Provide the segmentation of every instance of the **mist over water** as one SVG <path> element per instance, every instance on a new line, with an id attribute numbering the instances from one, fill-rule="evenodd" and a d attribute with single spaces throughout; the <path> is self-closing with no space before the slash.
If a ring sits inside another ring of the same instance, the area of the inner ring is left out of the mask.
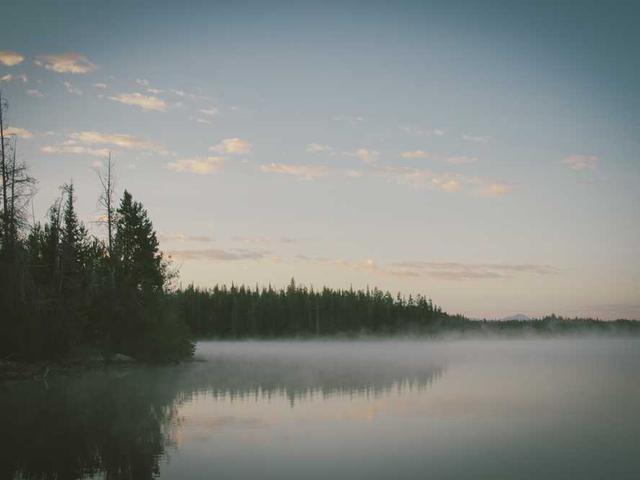
<path id="1" fill-rule="evenodd" d="M 74 377 L 8 384 L 0 389 L 0 418 L 4 445 L 0 453 L 0 477 L 9 478 L 272 478 L 636 478 L 640 467 L 640 374 L 640 339 L 577 337 L 546 339 L 473 339 L 450 341 L 392 340 L 259 342 L 199 342 L 194 363 L 179 366 L 96 371 Z"/>

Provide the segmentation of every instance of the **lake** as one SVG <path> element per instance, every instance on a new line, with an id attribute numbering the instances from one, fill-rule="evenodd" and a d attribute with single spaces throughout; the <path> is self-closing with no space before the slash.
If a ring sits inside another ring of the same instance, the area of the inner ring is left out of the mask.
<path id="1" fill-rule="evenodd" d="M 552 338 L 544 339 L 490 339 L 441 341 L 397 340 L 345 341 L 199 342 L 194 363 L 166 367 L 134 367 L 100 370 L 43 380 L 0 384 L 0 478 L 44 478 L 291 479 L 347 478 L 352 479 L 553 479 L 637 479 L 640 475 L 640 339 L 608 338 Z"/>

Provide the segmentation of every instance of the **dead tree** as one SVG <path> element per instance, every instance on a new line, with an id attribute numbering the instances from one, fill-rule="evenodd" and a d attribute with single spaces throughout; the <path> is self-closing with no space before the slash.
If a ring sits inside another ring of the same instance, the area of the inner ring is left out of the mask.
<path id="1" fill-rule="evenodd" d="M 28 174 L 27 167 L 24 162 L 17 162 L 17 137 L 13 134 L 11 139 L 6 136 L 6 119 L 7 103 L 0 95 L 0 171 L 2 187 L 2 214 L 1 218 L 2 230 L 0 239 L 5 247 L 11 248 L 17 239 L 19 231 L 27 224 L 27 208 L 30 200 L 35 192 L 35 179 Z"/>
<path id="2" fill-rule="evenodd" d="M 114 214 L 114 190 L 113 167 L 111 156 L 111 152 L 109 154 L 106 166 L 102 169 L 97 170 L 102 189 L 99 199 L 99 205 L 102 209 L 104 213 L 103 217 L 106 219 L 107 229 L 107 245 L 110 258 L 112 258 L 113 252 L 113 234 L 115 217 Z"/>
<path id="3" fill-rule="evenodd" d="M 8 198 L 8 181 L 5 148 L 5 127 L 4 123 L 5 119 L 5 115 L 8 108 L 8 105 L 2 96 L 2 92 L 0 90 L 0 170 L 2 189 L 2 214 L 0 218 L 2 231 L 0 233 L 0 239 L 3 243 L 6 239 L 7 218 Z"/>

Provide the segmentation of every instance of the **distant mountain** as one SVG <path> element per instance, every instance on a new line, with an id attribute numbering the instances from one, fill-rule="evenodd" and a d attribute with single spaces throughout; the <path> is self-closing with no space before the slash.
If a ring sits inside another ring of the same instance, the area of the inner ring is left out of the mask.
<path id="1" fill-rule="evenodd" d="M 503 321 L 525 321 L 532 320 L 532 318 L 524 314 L 519 313 L 514 315 L 513 315 L 502 318 Z"/>

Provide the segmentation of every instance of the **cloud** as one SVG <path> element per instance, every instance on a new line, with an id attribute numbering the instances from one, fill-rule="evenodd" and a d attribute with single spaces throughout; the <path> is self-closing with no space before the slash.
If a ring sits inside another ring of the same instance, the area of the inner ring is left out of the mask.
<path id="1" fill-rule="evenodd" d="M 46 154 L 68 154 L 89 155 L 101 157 L 106 157 L 110 154 L 108 149 L 95 149 L 81 145 L 67 144 L 62 144 L 58 145 L 50 145 L 41 147 L 41 151 Z"/>
<path id="2" fill-rule="evenodd" d="M 413 151 L 409 151 L 401 153 L 401 157 L 411 159 L 415 159 L 420 158 L 424 159 L 432 157 L 430 156 L 432 155 L 422 150 L 415 150 Z"/>
<path id="3" fill-rule="evenodd" d="M 148 141 L 136 136 L 125 134 L 107 134 L 94 131 L 73 132 L 69 137 L 71 139 L 64 143 L 69 144 L 80 143 L 88 145 L 108 145 L 131 150 L 149 151 L 165 155 L 169 153 L 165 147 Z"/>
<path id="4" fill-rule="evenodd" d="M 376 151 L 372 151 L 365 148 L 361 148 L 356 151 L 355 156 L 365 164 L 372 164 L 376 162 L 380 154 Z"/>
<path id="5" fill-rule="evenodd" d="M 171 242 L 211 242 L 214 240 L 208 236 L 190 236 L 182 234 L 174 234 L 172 235 L 159 235 L 158 238 L 160 241 Z"/>
<path id="6" fill-rule="evenodd" d="M 14 135 L 21 138 L 26 139 L 28 139 L 33 138 L 34 134 L 29 131 L 23 128 L 15 127 L 10 127 L 4 130 L 4 135 Z"/>
<path id="7" fill-rule="evenodd" d="M 312 153 L 332 153 L 334 148 L 330 147 L 332 146 L 315 143 L 311 143 L 306 146 L 306 151 Z"/>
<path id="8" fill-rule="evenodd" d="M 189 119 L 201 124 L 210 125 L 212 124 L 211 120 L 207 119 L 208 118 L 193 117 L 189 117 Z"/>
<path id="9" fill-rule="evenodd" d="M 471 194 L 489 197 L 501 197 L 514 190 L 514 186 L 503 182 L 477 177 L 466 176 L 451 172 L 435 172 L 429 169 L 398 166 L 379 165 L 376 161 L 376 152 L 367 151 L 359 156 L 369 166 L 364 170 L 352 170 L 341 168 L 336 168 L 321 164 L 311 165 L 276 163 L 264 164 L 260 166 L 261 172 L 287 175 L 308 180 L 313 180 L 329 176 L 348 178 L 377 177 L 402 185 L 407 185 L 417 188 L 422 188 L 447 192 L 455 192 L 464 191 Z M 468 163 L 475 160 L 468 157 L 441 157 L 452 163 Z M 356 153 L 345 153 L 345 155 L 356 156 Z"/>
<path id="10" fill-rule="evenodd" d="M 346 115 L 338 115 L 331 118 L 335 121 L 349 123 L 352 127 L 363 121 L 365 120 L 362 116 Z"/>
<path id="11" fill-rule="evenodd" d="M 1 77 L 0 76 L 0 81 L 8 82 L 15 81 L 13 80 L 17 81 L 19 80 L 25 83 L 28 81 L 28 77 L 24 74 L 15 75 L 9 74 L 7 74 Z"/>
<path id="12" fill-rule="evenodd" d="M 20 64 L 24 60 L 24 56 L 16 52 L 10 51 L 0 51 L 0 64 L 7 66 L 14 66 Z"/>
<path id="13" fill-rule="evenodd" d="M 53 154 L 82 154 L 103 157 L 108 155 L 111 148 L 120 148 L 130 150 L 136 150 L 157 153 L 161 155 L 167 155 L 169 152 L 162 146 L 131 135 L 121 134 L 107 134 L 94 131 L 81 131 L 70 134 L 67 140 L 60 144 L 45 146 L 40 150 L 44 153 Z M 112 147 L 110 148 L 93 148 L 102 145 Z"/>
<path id="14" fill-rule="evenodd" d="M 101 89 L 106 89 L 108 88 L 107 84 L 103 83 L 95 83 L 92 85 L 96 88 Z"/>
<path id="15" fill-rule="evenodd" d="M 488 136 L 474 136 L 466 134 L 462 135 L 463 140 L 471 142 L 480 143 L 489 143 L 492 139 L 492 137 Z"/>
<path id="16" fill-rule="evenodd" d="M 314 257 L 303 255 L 298 255 L 293 259 L 300 261 L 339 267 L 359 271 L 363 271 L 386 276 L 403 277 L 416 277 L 420 275 L 408 269 L 401 269 L 384 267 L 379 265 L 372 259 L 356 260 L 349 260 L 340 258 Z"/>
<path id="17" fill-rule="evenodd" d="M 62 81 L 63 84 L 67 90 L 68 93 L 78 95 L 82 95 L 83 93 L 82 91 L 74 87 L 71 83 L 67 81 Z"/>
<path id="18" fill-rule="evenodd" d="M 413 272 L 419 272 L 428 276 L 445 280 L 461 280 L 496 279 L 511 278 L 521 275 L 536 275 L 541 276 L 558 274 L 561 271 L 555 267 L 547 265 L 523 264 L 481 263 L 435 262 L 410 261 L 392 263 L 394 267 L 401 269 L 407 269 Z"/>
<path id="19" fill-rule="evenodd" d="M 273 243 L 277 241 L 270 237 L 266 236 L 255 236 L 251 237 L 241 236 L 233 236 L 232 239 L 233 242 L 236 242 L 248 244 L 268 244 Z M 282 237 L 279 241 L 283 243 L 295 243 L 296 240 Z"/>
<path id="20" fill-rule="evenodd" d="M 384 178 L 399 184 L 410 185 L 416 187 L 435 187 L 449 191 L 454 191 L 452 180 L 459 184 L 456 174 L 437 174 L 429 170 L 416 168 L 386 166 L 384 167 L 377 167 L 373 172 L 374 175 Z"/>
<path id="21" fill-rule="evenodd" d="M 409 185 L 418 188 L 422 188 L 435 189 L 446 192 L 455 192 L 464 190 L 479 194 L 483 196 L 492 197 L 500 197 L 514 190 L 513 186 L 504 183 L 492 181 L 477 177 L 469 177 L 450 172 L 440 173 L 436 173 L 430 170 L 418 168 L 384 166 L 386 167 L 377 167 L 373 170 L 372 174 L 389 180 L 399 184 Z"/>
<path id="22" fill-rule="evenodd" d="M 216 107 L 212 107 L 209 109 L 199 109 L 198 111 L 203 114 L 209 116 L 214 116 L 219 113 L 218 109 Z"/>
<path id="23" fill-rule="evenodd" d="M 86 74 L 94 71 L 99 67 L 90 61 L 84 56 L 77 53 L 70 52 L 68 53 L 49 55 L 44 55 L 38 56 L 35 62 L 36 64 L 54 72 L 61 73 Z"/>
<path id="24" fill-rule="evenodd" d="M 305 262 L 338 267 L 380 275 L 398 277 L 416 277 L 427 276 L 444 280 L 460 281 L 471 280 L 484 280 L 512 278 L 524 275 L 543 276 L 559 274 L 561 270 L 555 267 L 547 265 L 529 264 L 485 263 L 477 263 L 409 261 L 396 262 L 384 265 L 378 263 L 372 259 L 355 260 L 317 256 L 309 256 L 300 254 L 293 257 L 293 261 Z"/>
<path id="25" fill-rule="evenodd" d="M 277 163 L 272 163 L 260 166 L 261 171 L 267 173 L 274 173 L 288 175 L 308 180 L 312 180 L 330 175 L 334 173 L 334 170 L 324 165 L 300 165 Z"/>
<path id="26" fill-rule="evenodd" d="M 298 243 L 299 239 L 288 237 L 284 237 L 274 238 L 267 236 L 233 236 L 231 239 L 232 241 L 237 243 L 252 244 L 261 244 L 259 245 L 277 243 L 287 244 L 291 244 Z"/>
<path id="27" fill-rule="evenodd" d="M 572 170 L 577 171 L 590 170 L 595 169 L 597 164 L 599 160 L 597 156 L 590 156 L 586 155 L 574 154 L 562 159 L 562 163 L 569 166 Z"/>
<path id="28" fill-rule="evenodd" d="M 128 105 L 137 106 L 144 110 L 159 111 L 166 111 L 168 106 L 166 102 L 158 97 L 145 95 L 136 92 L 134 93 L 124 93 L 116 96 L 106 97 L 112 100 Z"/>
<path id="29" fill-rule="evenodd" d="M 441 177 L 435 177 L 431 180 L 434 185 L 441 190 L 447 192 L 455 192 L 461 190 L 461 183 L 458 179 L 454 178 L 450 178 L 446 176 Z"/>
<path id="30" fill-rule="evenodd" d="M 168 92 L 170 92 L 178 96 L 183 98 L 187 98 L 193 100 L 205 100 L 209 101 L 213 100 L 209 97 L 192 93 L 190 93 L 180 89 L 168 89 Z"/>
<path id="31" fill-rule="evenodd" d="M 136 79 L 136 83 L 141 86 L 145 87 L 149 87 L 149 83 L 148 80 L 144 79 Z"/>
<path id="32" fill-rule="evenodd" d="M 344 170 L 340 171 L 347 177 L 352 178 L 360 178 L 364 177 L 365 173 L 363 171 L 350 169 L 348 170 Z"/>
<path id="33" fill-rule="evenodd" d="M 484 196 L 493 197 L 499 197 L 503 196 L 508 193 L 509 193 L 513 190 L 513 186 L 507 184 L 501 183 L 490 183 L 485 185 L 481 188 L 479 193 Z"/>
<path id="34" fill-rule="evenodd" d="M 252 148 L 252 144 L 246 140 L 236 137 L 232 138 L 228 138 L 223 140 L 218 144 L 214 146 L 209 147 L 209 150 L 214 152 L 230 154 L 245 154 L 250 152 Z"/>
<path id="35" fill-rule="evenodd" d="M 478 160 L 476 157 L 460 156 L 448 156 L 444 158 L 446 162 L 457 165 L 464 165 L 474 163 Z"/>
<path id="36" fill-rule="evenodd" d="M 174 250 L 168 252 L 169 256 L 174 259 L 186 261 L 197 260 L 223 261 L 260 260 L 269 257 L 267 252 L 242 249 L 233 249 L 229 250 L 219 249 L 201 249 L 199 250 Z"/>
<path id="37" fill-rule="evenodd" d="M 477 161 L 477 157 L 459 156 L 451 156 L 435 154 L 431 153 L 418 149 L 418 150 L 402 152 L 401 155 L 402 158 L 413 159 L 431 159 L 439 161 L 445 161 L 445 162 L 457 165 L 461 165 L 473 163 Z"/>
<path id="38" fill-rule="evenodd" d="M 188 172 L 203 175 L 214 173 L 222 168 L 225 161 L 225 157 L 211 156 L 206 157 L 196 157 L 181 159 L 167 164 L 166 168 L 171 171 L 176 172 Z"/>
<path id="39" fill-rule="evenodd" d="M 26 93 L 31 96 L 38 98 L 43 98 L 46 96 L 42 92 L 37 89 L 28 89 Z"/>
<path id="40" fill-rule="evenodd" d="M 250 244 L 264 244 L 273 243 L 273 238 L 265 236 L 247 237 L 239 236 L 235 236 L 231 238 L 234 242 L 238 242 Z"/>
<path id="41" fill-rule="evenodd" d="M 442 136 L 446 134 L 445 130 L 438 128 L 428 129 L 424 129 L 411 126 L 401 126 L 401 128 L 405 133 L 418 136 Z"/>

